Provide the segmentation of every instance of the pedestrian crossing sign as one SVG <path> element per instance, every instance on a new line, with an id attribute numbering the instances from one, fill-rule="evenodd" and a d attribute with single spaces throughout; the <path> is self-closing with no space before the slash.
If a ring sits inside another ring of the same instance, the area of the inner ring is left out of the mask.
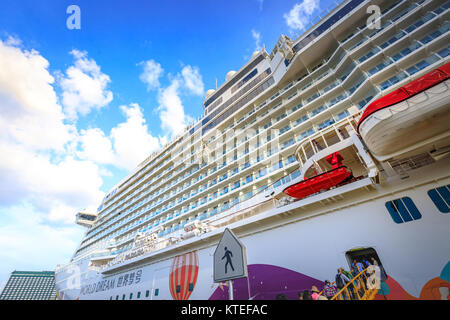
<path id="1" fill-rule="evenodd" d="M 225 228 L 221 239 L 214 253 L 214 282 L 220 282 L 234 279 L 243 278 L 248 276 L 246 253 L 246 248 L 230 229 Z"/>

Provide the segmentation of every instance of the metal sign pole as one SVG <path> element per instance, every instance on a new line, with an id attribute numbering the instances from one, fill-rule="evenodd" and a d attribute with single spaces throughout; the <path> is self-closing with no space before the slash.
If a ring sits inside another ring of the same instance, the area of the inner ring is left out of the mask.
<path id="1" fill-rule="evenodd" d="M 233 286 L 232 281 L 234 280 L 228 280 L 229 286 L 229 300 L 234 300 L 233 295 Z"/>

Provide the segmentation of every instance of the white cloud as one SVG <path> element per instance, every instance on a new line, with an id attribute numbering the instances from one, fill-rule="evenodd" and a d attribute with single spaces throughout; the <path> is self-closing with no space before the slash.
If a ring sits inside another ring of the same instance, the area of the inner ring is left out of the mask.
<path id="1" fill-rule="evenodd" d="M 109 76 L 101 72 L 100 68 L 94 60 L 87 58 L 87 52 L 83 52 L 73 49 L 70 53 L 75 57 L 74 66 L 70 66 L 66 71 L 66 75 L 61 77 L 59 81 L 62 91 L 62 102 L 65 114 L 71 119 L 76 119 L 78 114 L 87 115 L 93 109 L 99 109 L 105 106 L 112 101 L 113 95 L 111 91 L 107 90 L 107 86 L 110 81 Z"/>
<path id="2" fill-rule="evenodd" d="M 189 65 L 188 65 L 184 67 L 183 68 L 181 72 L 184 82 L 184 86 L 192 93 L 196 95 L 202 96 L 204 93 L 204 85 L 198 67 L 193 67 Z"/>
<path id="3" fill-rule="evenodd" d="M 261 40 L 261 36 L 260 32 L 255 31 L 257 30 L 251 29 L 252 37 L 253 37 L 255 41 L 255 50 L 258 51 L 262 49 L 260 42 Z"/>
<path id="4" fill-rule="evenodd" d="M 101 178 L 102 170 L 94 161 L 77 159 L 75 152 L 79 137 L 75 124 L 65 124 L 65 117 L 54 88 L 54 79 L 49 72 L 49 62 L 35 50 L 25 50 L 19 47 L 21 42 L 17 39 L 0 40 L 0 262 L 0 283 L 6 281 L 8 274 L 15 269 L 53 270 L 57 263 L 67 262 L 79 243 L 85 229 L 74 224 L 75 213 L 81 209 L 94 210 L 104 196 L 100 188 L 103 182 Z M 83 59 L 84 55 L 78 52 L 72 52 L 78 60 L 77 68 L 96 72 L 96 65 L 92 60 Z M 92 130 L 91 134 L 99 133 Z"/>
<path id="5" fill-rule="evenodd" d="M 112 128 L 109 136 L 106 136 L 104 132 L 98 128 L 94 128 L 80 131 L 80 140 L 81 150 L 77 154 L 80 158 L 96 162 L 102 164 L 109 164 L 129 170 L 133 169 L 153 152 L 159 149 L 161 145 L 159 138 L 152 136 L 150 133 L 140 106 L 135 103 L 133 103 L 128 106 L 121 106 L 120 109 L 127 119 L 113 128 Z M 101 175 L 110 174 L 106 171 L 101 171 Z"/>
<path id="6" fill-rule="evenodd" d="M 129 169 L 133 169 L 153 152 L 160 148 L 160 144 L 158 138 L 154 137 L 149 133 L 140 105 L 133 103 L 128 106 L 121 106 L 122 111 L 126 117 L 126 122 L 121 123 L 111 130 L 111 137 L 113 141 L 117 159 L 116 162 L 118 165 Z"/>
<path id="7" fill-rule="evenodd" d="M 100 190 L 102 183 L 98 166 L 90 161 L 79 161 L 69 155 L 65 156 L 59 161 L 55 161 L 49 153 L 30 151 L 23 146 L 0 141 L 0 154 L 8 154 L 0 162 L 0 206 L 8 206 L 22 201 L 27 200 L 42 211 L 48 213 L 48 219 L 56 221 L 55 214 L 50 211 L 57 207 L 72 207 L 72 213 L 66 210 L 64 215 L 59 214 L 60 221 L 66 223 L 74 223 L 73 217 L 78 209 L 89 205 L 94 206 L 100 202 L 104 194 Z"/>
<path id="8" fill-rule="evenodd" d="M 161 126 L 166 132 L 168 136 L 172 137 L 182 133 L 188 124 L 192 121 L 192 117 L 185 114 L 184 108 L 181 97 L 182 94 L 202 96 L 204 93 L 204 86 L 200 72 L 198 67 L 187 65 L 182 68 L 181 72 L 172 77 L 169 73 L 170 83 L 167 87 L 162 87 L 159 82 L 159 77 L 162 73 L 162 69 L 159 63 L 152 60 L 148 60 L 151 67 L 147 67 L 147 64 L 144 65 L 144 70 L 140 77 L 141 81 L 148 85 L 152 84 L 151 88 L 158 88 L 158 101 L 159 105 L 157 109 L 161 122 Z M 165 136 L 158 138 L 161 146 L 163 141 L 168 141 L 169 137 Z M 147 72 L 151 70 L 154 72 Z"/>
<path id="9" fill-rule="evenodd" d="M 86 229 L 76 225 L 68 227 L 64 226 L 57 227 L 48 225 L 45 219 L 42 218 L 45 214 L 39 211 L 29 203 L 25 203 L 5 209 L 0 208 L 0 212 L 3 222 L 0 226 L 0 262 L 0 282 L 6 282 L 9 274 L 14 270 L 54 270 L 57 264 L 62 264 L 69 261 L 70 257 L 76 249 Z"/>
<path id="10" fill-rule="evenodd" d="M 283 15 L 284 18 L 287 24 L 291 29 L 296 30 L 302 31 L 306 29 L 310 21 L 312 15 L 315 10 L 319 8 L 319 4 L 320 0 L 303 0 L 302 2 L 295 4 L 293 8 L 291 9 L 289 13 Z"/>
<path id="11" fill-rule="evenodd" d="M 115 157 L 111 142 L 109 138 L 105 136 L 104 132 L 98 128 L 93 128 L 89 129 L 80 131 L 80 135 L 81 151 L 78 152 L 78 156 L 83 159 L 88 159 L 101 164 L 109 164 L 114 163 L 114 157 Z"/>
<path id="12" fill-rule="evenodd" d="M 181 83 L 180 79 L 174 78 L 170 85 L 159 92 L 158 99 L 159 105 L 158 109 L 160 117 L 161 123 L 163 129 L 167 130 L 172 137 L 177 135 L 183 132 L 187 125 L 191 120 L 191 118 L 185 114 L 183 105 L 178 91 Z"/>
<path id="13" fill-rule="evenodd" d="M 57 97 L 53 87 L 54 79 L 47 70 L 49 65 L 48 61 L 36 51 L 23 51 L 15 46 L 20 41 L 4 42 L 0 41 L 0 139 L 7 139 L 34 149 L 51 149 L 62 150 L 65 143 L 74 136 L 74 128 L 63 123 L 64 115 L 61 107 L 57 102 Z"/>
<path id="14" fill-rule="evenodd" d="M 64 222 L 72 221 L 78 207 L 98 204 L 104 194 L 99 190 L 102 183 L 97 165 L 90 161 L 80 161 L 74 158 L 70 150 L 78 134 L 75 126 L 65 124 L 61 106 L 57 102 L 57 97 L 53 87 L 54 79 L 48 71 L 49 62 L 34 50 L 23 50 L 15 46 L 21 41 L 9 41 L 8 43 L 0 41 L 0 156 L 0 207 L 7 207 L 23 201 L 29 201 L 35 207 L 47 214 L 47 219 Z M 72 207 L 72 213 L 55 215 L 55 207 Z"/>
<path id="15" fill-rule="evenodd" d="M 147 89 L 150 90 L 159 88 L 160 85 L 159 80 L 160 76 L 162 75 L 164 70 L 163 69 L 159 63 L 158 63 L 153 60 L 147 60 L 149 61 L 142 62 L 138 65 L 143 65 L 143 71 L 140 76 L 140 80 L 144 83 L 147 84 Z"/>
<path id="16" fill-rule="evenodd" d="M 5 40 L 5 44 L 9 46 L 16 46 L 16 47 L 21 45 L 22 43 L 22 41 L 18 38 L 14 36 L 9 35 L 7 39 Z"/>

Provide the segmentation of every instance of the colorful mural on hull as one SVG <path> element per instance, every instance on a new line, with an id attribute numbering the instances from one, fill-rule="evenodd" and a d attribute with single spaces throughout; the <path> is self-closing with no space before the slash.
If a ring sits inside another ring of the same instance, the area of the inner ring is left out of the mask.
<path id="1" fill-rule="evenodd" d="M 423 287 L 419 297 L 415 297 L 411 295 L 405 290 L 401 286 L 397 281 L 390 276 L 388 276 L 386 280 L 381 283 L 381 288 L 375 298 L 375 300 L 450 300 L 450 260 L 443 269 L 439 277 L 434 278 L 428 281 Z"/>
<path id="2" fill-rule="evenodd" d="M 188 300 L 196 284 L 199 269 L 197 252 L 195 251 L 174 257 L 171 268 L 169 280 L 169 286 L 171 295 L 174 300 Z"/>
<path id="3" fill-rule="evenodd" d="M 233 287 L 234 299 L 239 300 L 275 300 L 278 294 L 283 294 L 290 300 L 298 300 L 298 292 L 306 289 L 310 290 L 313 285 L 321 289 L 324 285 L 323 281 L 308 276 L 288 269 L 272 265 L 255 264 L 253 265 L 248 265 L 248 278 L 237 279 L 233 281 Z M 377 300 L 450 300 L 450 260 L 443 269 L 439 277 L 434 278 L 428 281 L 423 287 L 419 297 L 415 297 L 409 294 L 393 277 L 388 275 L 386 280 L 381 282 L 381 288 L 375 298 Z M 227 283 L 220 283 L 208 300 L 228 300 L 229 295 Z"/>
<path id="4" fill-rule="evenodd" d="M 233 281 L 233 295 L 235 300 L 275 300 L 278 294 L 284 294 L 289 300 L 298 299 L 298 292 L 306 289 L 310 290 L 312 286 L 316 286 L 321 289 L 325 282 L 288 269 L 272 265 L 258 264 L 248 265 L 248 278 L 237 279 Z M 229 295 L 227 283 L 220 283 L 209 299 L 210 300 L 228 300 Z"/>

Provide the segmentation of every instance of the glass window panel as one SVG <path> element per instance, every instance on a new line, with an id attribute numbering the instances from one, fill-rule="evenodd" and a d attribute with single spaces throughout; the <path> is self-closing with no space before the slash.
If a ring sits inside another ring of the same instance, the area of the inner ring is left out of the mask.
<path id="1" fill-rule="evenodd" d="M 393 200 L 393 204 L 396 209 L 402 218 L 404 222 L 412 221 L 412 218 L 401 199 L 396 199 L 398 200 Z"/>
<path id="2" fill-rule="evenodd" d="M 404 197 L 404 198 L 393 200 L 386 203 L 385 205 L 392 218 L 395 223 L 400 223 L 407 222 L 420 219 L 422 216 L 413 202 L 409 197 Z"/>
<path id="3" fill-rule="evenodd" d="M 396 205 L 395 206 L 393 201 L 390 201 L 385 204 L 385 205 L 392 218 L 394 222 L 398 224 L 403 223 L 403 221 L 400 215 Z"/>
<path id="4" fill-rule="evenodd" d="M 429 190 L 428 193 L 429 196 L 436 206 L 440 212 L 445 213 L 449 213 L 450 211 L 450 196 L 449 185 L 441 187 L 440 187 L 436 189 Z"/>
<path id="5" fill-rule="evenodd" d="M 408 211 L 414 220 L 417 220 L 421 218 L 422 217 L 420 213 L 415 205 L 411 199 L 412 198 L 407 197 L 403 197 L 402 200 Z"/>
<path id="6" fill-rule="evenodd" d="M 443 49 L 438 52 L 439 55 L 443 58 L 447 57 L 449 55 L 450 51 L 450 47 L 447 47 Z"/>

